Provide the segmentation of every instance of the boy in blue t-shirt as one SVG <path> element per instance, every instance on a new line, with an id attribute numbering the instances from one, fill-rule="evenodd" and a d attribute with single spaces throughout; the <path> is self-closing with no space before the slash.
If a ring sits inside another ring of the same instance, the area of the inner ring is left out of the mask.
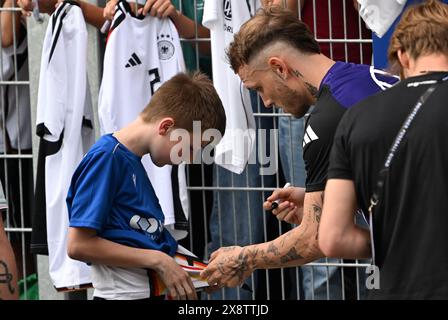
<path id="1" fill-rule="evenodd" d="M 189 275 L 179 267 L 172 257 L 177 249 L 177 242 L 164 227 L 164 216 L 151 183 L 141 162 L 142 155 L 149 154 L 156 165 L 177 164 L 183 159 L 190 159 L 201 147 L 193 143 L 193 121 L 201 121 L 201 132 L 211 128 L 219 130 L 218 138 L 223 135 L 225 128 L 225 113 L 221 102 L 210 80 L 203 74 L 197 73 L 192 76 L 179 74 L 167 81 L 156 91 L 149 104 L 141 113 L 136 120 L 117 132 L 102 136 L 85 156 L 74 173 L 67 198 L 69 215 L 68 254 L 71 258 L 87 262 L 92 265 L 92 282 L 95 289 L 94 299 L 143 299 L 152 298 L 150 269 L 157 273 L 167 287 L 169 294 L 175 299 L 196 299 L 196 294 Z M 171 135 L 175 129 L 183 129 L 189 139 L 172 139 Z M 200 139 L 202 145 L 207 143 Z"/>

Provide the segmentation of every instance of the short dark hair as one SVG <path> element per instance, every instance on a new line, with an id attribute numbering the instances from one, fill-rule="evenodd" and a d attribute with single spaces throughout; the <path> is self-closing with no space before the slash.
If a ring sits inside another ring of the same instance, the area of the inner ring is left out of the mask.
<path id="1" fill-rule="evenodd" d="M 257 53 L 270 44 L 278 41 L 282 41 L 297 49 L 302 53 L 317 54 L 321 53 L 320 47 L 314 37 L 307 25 L 295 17 L 292 12 L 279 6 L 273 5 L 258 10 L 255 16 L 242 25 L 238 33 L 234 35 L 234 40 L 230 45 L 227 51 L 227 56 L 233 70 L 237 73 L 241 66 L 249 63 L 251 58 Z"/>
<path id="2" fill-rule="evenodd" d="M 192 132 L 193 128 L 193 121 L 201 121 L 201 127 L 203 131 L 213 128 L 218 130 L 224 135 L 226 123 L 226 118 L 224 108 L 220 99 L 210 79 L 203 73 L 197 72 L 192 74 L 179 73 L 166 82 L 156 91 L 147 107 L 140 114 L 145 122 L 150 122 L 167 116 L 173 117 L 176 127 L 185 129 Z"/>

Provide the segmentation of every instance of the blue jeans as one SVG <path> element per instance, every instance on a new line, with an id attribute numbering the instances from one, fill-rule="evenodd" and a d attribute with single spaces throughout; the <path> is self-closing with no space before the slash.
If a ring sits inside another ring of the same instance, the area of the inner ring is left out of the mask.
<path id="1" fill-rule="evenodd" d="M 211 235 L 211 241 L 208 246 L 209 254 L 221 247 L 235 245 L 244 246 L 265 241 L 264 232 L 266 225 L 266 214 L 262 206 L 265 199 L 269 196 L 271 192 L 238 190 L 234 191 L 226 190 L 214 191 L 213 208 L 211 214 L 209 226 Z M 244 171 L 238 175 L 216 165 L 213 171 L 213 186 L 218 187 L 250 188 L 276 187 L 276 175 L 260 175 L 260 164 L 257 160 L 257 164 L 248 164 Z M 255 285 L 257 281 L 257 271 L 245 281 L 253 292 L 239 288 L 225 288 L 211 295 L 211 299 L 251 299 L 255 297 Z M 275 120 L 270 117 L 255 117 L 257 129 L 273 130 Z M 271 113 L 271 110 L 267 109 L 258 101 L 255 93 L 251 92 L 252 106 L 254 113 Z M 269 149 L 270 144 L 269 134 L 268 141 L 262 145 Z M 259 137 L 257 131 L 257 141 L 256 146 L 258 149 L 258 141 Z M 270 150 L 266 150 L 268 155 Z"/>

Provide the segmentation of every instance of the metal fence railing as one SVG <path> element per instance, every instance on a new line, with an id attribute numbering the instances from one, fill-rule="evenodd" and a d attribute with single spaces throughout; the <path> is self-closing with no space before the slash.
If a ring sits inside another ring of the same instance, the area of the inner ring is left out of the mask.
<path id="1" fill-rule="evenodd" d="M 296 185 L 304 185 L 304 172 L 303 165 L 296 165 L 301 161 L 301 150 L 295 150 L 298 145 L 301 149 L 301 141 L 294 144 L 293 138 L 301 139 L 303 124 L 289 115 L 265 108 L 258 99 L 254 111 L 257 127 L 277 131 L 275 146 L 279 168 L 273 176 L 255 181 L 252 171 L 246 168 L 241 177 L 230 174 L 222 174 L 222 170 L 216 166 L 210 168 L 204 165 L 194 168 L 190 167 L 189 188 L 193 203 L 189 241 L 188 245 L 192 251 L 207 258 L 211 252 L 210 246 L 213 242 L 213 236 L 218 237 L 215 241 L 220 245 L 241 245 L 270 240 L 291 228 L 284 223 L 280 223 L 260 210 L 260 205 L 271 193 L 274 189 L 282 186 L 286 180 L 296 181 Z M 251 277 L 249 284 L 252 288 L 258 288 L 248 295 L 238 288 L 236 292 L 224 289 L 218 298 L 285 299 L 362 299 L 362 287 L 364 283 L 364 269 L 369 264 L 358 261 L 348 261 L 336 259 L 322 259 L 303 267 L 275 270 L 256 271 L 256 276 Z M 297 0 L 298 17 L 307 23 L 321 45 L 324 53 L 334 60 L 371 64 L 371 35 L 364 27 L 353 0 Z M 192 46 L 195 51 L 196 63 L 191 69 L 201 66 L 199 44 L 211 39 L 197 37 L 197 31 L 194 39 L 180 39 L 186 45 Z M 185 5 L 188 1 L 180 1 L 180 9 L 186 9 Z M 229 243 L 226 233 L 232 235 L 233 243 Z M 250 1 L 252 8 L 256 8 L 258 1 Z M 211 226 L 217 221 L 218 225 L 214 233 Z M 198 8 L 192 18 L 198 21 Z M 249 234 L 249 241 L 242 236 L 245 231 Z M 247 224 L 246 230 L 241 231 L 241 224 Z M 195 9 L 201 1 L 194 0 Z M 282 156 L 280 148 L 287 149 Z M 285 6 L 292 1 L 283 1 Z M 213 300 L 216 295 L 206 297 Z M 260 203 L 254 204 L 255 198 Z M 261 233 L 259 238 L 255 232 Z"/>
<path id="2" fill-rule="evenodd" d="M 260 152 L 273 153 L 273 158 L 278 164 L 278 170 L 272 175 L 262 178 L 253 176 L 256 170 L 248 169 L 239 176 L 223 173 L 223 169 L 210 165 L 190 165 L 188 169 L 188 187 L 191 198 L 190 236 L 181 243 L 204 259 L 208 259 L 214 244 L 229 245 L 225 239 L 233 239 L 235 244 L 241 245 L 270 240 L 289 230 L 291 226 L 280 222 L 260 209 L 262 203 L 274 189 L 282 186 L 286 180 L 296 181 L 296 185 L 304 185 L 304 174 L 301 153 L 295 146 L 301 147 L 301 123 L 289 115 L 264 107 L 257 98 L 253 97 L 254 105 L 253 109 L 257 127 L 274 130 L 272 147 L 260 146 Z M 339 299 L 362 298 L 362 292 L 364 269 L 368 264 L 357 261 L 348 261 L 324 259 L 302 267 L 274 270 L 259 270 L 248 280 L 253 292 L 239 290 L 222 290 L 217 297 L 224 299 L 232 298 L 239 299 Z M 372 55 L 370 34 L 363 25 L 352 0 L 297 0 L 298 16 L 310 26 L 325 54 L 336 60 L 370 64 Z M 20 134 L 16 148 L 6 144 L 0 151 L 0 175 L 10 209 L 5 223 L 7 232 L 13 244 L 22 278 L 36 272 L 35 258 L 29 254 L 29 242 L 33 184 L 32 163 L 34 149 L 23 147 Z M 3 48 L 0 63 L 2 74 L 0 81 L 0 120 L 2 142 L 7 142 L 11 135 L 8 130 L 35 126 L 30 122 L 24 123 L 19 117 L 8 127 L 8 112 L 14 109 L 29 112 L 31 103 L 20 105 L 21 97 L 29 95 L 30 77 L 20 78 L 18 67 L 20 52 L 16 52 L 22 36 L 14 34 L 13 53 L 13 77 L 3 78 Z M 185 50 L 190 50 L 193 57 L 188 67 L 193 70 L 198 69 L 210 73 L 210 58 L 200 51 L 200 44 L 211 42 L 209 38 L 199 38 L 197 25 L 194 38 L 181 40 Z M 178 0 L 178 8 L 195 21 L 201 21 L 202 0 Z M 337 273 L 339 292 L 335 293 L 329 277 Z M 8 91 L 15 99 L 14 106 L 4 96 Z M 2 8 L 0 11 L 18 11 L 17 8 Z M 28 290 L 25 280 L 24 292 L 25 298 Z M 216 296 L 206 295 L 204 299 L 212 299 Z M 39 269 L 39 277 L 47 276 Z M 255 9 L 257 0 L 250 0 Z M 14 18 L 15 25 L 21 22 Z M 346 281 L 351 277 L 355 282 Z"/>
<path id="3" fill-rule="evenodd" d="M 2 50 L 0 60 L 0 179 L 8 204 L 8 208 L 5 221 L 5 229 L 15 253 L 18 269 L 18 276 L 22 284 L 22 298 L 28 298 L 28 282 L 23 280 L 36 273 L 35 259 L 29 252 L 31 229 L 31 216 L 33 192 L 33 181 L 31 137 L 30 106 L 28 67 L 26 41 L 26 31 L 19 18 L 19 9 L 15 7 L 4 7 L 3 2 L 0 11 L 0 22 L 10 23 L 12 28 L 12 43 L 7 44 L 2 42 Z M 3 39 L 10 30 L 1 26 L 0 35 Z"/>

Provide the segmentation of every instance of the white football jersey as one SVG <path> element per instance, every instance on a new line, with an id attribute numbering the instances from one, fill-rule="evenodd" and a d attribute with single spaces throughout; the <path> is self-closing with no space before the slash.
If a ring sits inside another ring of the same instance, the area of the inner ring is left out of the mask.
<path id="1" fill-rule="evenodd" d="M 214 85 L 223 103 L 226 115 L 226 131 L 224 137 L 216 147 L 215 154 L 215 163 L 235 173 L 241 173 L 245 168 L 255 144 L 255 123 L 248 89 L 244 88 L 240 78 L 232 70 L 227 60 L 225 51 L 242 24 L 248 20 L 255 11 L 253 1 L 231 0 L 205 0 L 204 6 L 203 25 L 210 29 L 211 33 L 212 66 Z"/>
<path id="2" fill-rule="evenodd" d="M 90 267 L 86 263 L 70 259 L 67 254 L 67 246 L 68 216 L 66 198 L 72 176 L 83 156 L 94 143 L 93 116 L 86 66 L 87 58 L 87 30 L 83 15 L 79 5 L 74 2 L 65 1 L 61 3 L 51 16 L 46 32 L 43 47 L 37 109 L 37 133 L 41 138 L 39 153 L 38 179 L 45 178 L 45 197 L 48 247 L 50 276 L 54 285 L 58 289 L 72 288 L 91 283 Z M 36 194 L 42 192 L 41 188 L 36 188 Z M 43 205 L 36 202 L 37 206 Z"/>
<path id="3" fill-rule="evenodd" d="M 109 32 L 104 59 L 103 77 L 100 89 L 98 113 L 102 134 L 115 132 L 135 120 L 140 113 L 148 104 L 155 91 L 166 81 L 178 73 L 185 71 L 185 66 L 178 33 L 173 23 L 168 19 L 159 19 L 151 16 L 141 17 L 136 17 L 127 2 L 121 1 L 117 4 L 115 14 Z M 188 227 L 187 222 L 189 207 L 189 200 L 187 194 L 184 164 L 175 167 L 167 165 L 161 168 L 154 165 L 148 154 L 141 159 L 154 188 L 165 216 L 165 224 L 176 239 L 184 238 L 187 234 Z"/>
<path id="4" fill-rule="evenodd" d="M 4 112 L 0 112 L 0 153 L 5 151 L 3 136 L 3 126 L 6 125 L 6 132 L 8 135 L 11 148 L 23 150 L 30 149 L 32 145 L 31 140 L 31 118 L 29 85 L 9 85 L 2 85 L 0 92 L 1 105 Z M 0 76 L 1 81 L 29 81 L 28 62 L 27 39 L 25 35 L 15 50 L 13 46 L 1 49 L 2 68 Z M 17 77 L 15 74 L 14 61 L 14 53 L 16 53 L 17 69 Z M 22 31 L 26 35 L 26 30 L 23 26 Z M 5 115 L 5 122 L 2 120 Z"/>

